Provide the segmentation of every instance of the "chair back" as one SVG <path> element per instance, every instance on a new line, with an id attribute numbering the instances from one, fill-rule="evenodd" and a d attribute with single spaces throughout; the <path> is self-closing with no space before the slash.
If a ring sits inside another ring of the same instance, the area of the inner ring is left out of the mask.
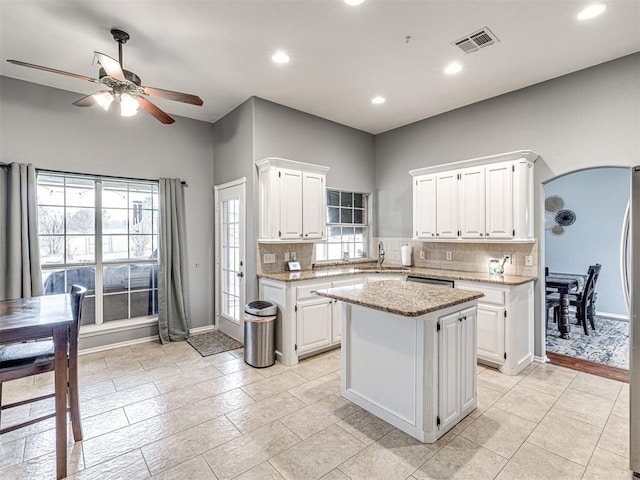
<path id="1" fill-rule="evenodd" d="M 78 285 L 72 285 L 70 294 L 71 298 L 71 306 L 75 329 L 76 338 L 79 332 L 79 326 L 81 318 L 83 301 L 88 288 Z"/>
<path id="2" fill-rule="evenodd" d="M 584 288 L 580 297 L 581 302 L 585 307 L 592 297 L 595 291 L 595 284 L 601 268 L 601 264 L 597 264 L 589 267 L 587 280 L 585 284 Z"/>

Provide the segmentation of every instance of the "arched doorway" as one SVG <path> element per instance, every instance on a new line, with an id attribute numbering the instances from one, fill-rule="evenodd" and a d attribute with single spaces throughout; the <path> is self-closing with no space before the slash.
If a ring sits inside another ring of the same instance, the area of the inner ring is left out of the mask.
<path id="1" fill-rule="evenodd" d="M 572 324 L 570 339 L 561 339 L 554 321 L 550 318 L 545 333 L 545 352 L 557 353 L 614 367 L 629 369 L 628 347 L 629 321 L 623 286 L 622 237 L 629 196 L 630 169 L 622 167 L 600 167 L 575 171 L 553 178 L 543 184 L 544 230 L 539 239 L 542 244 L 540 263 L 552 272 L 586 275 L 589 265 L 599 263 L 603 266 L 596 285 L 597 297 L 596 331 L 588 329 L 589 335 L 585 335 L 582 326 Z M 576 321 L 573 313 L 569 320 Z"/>

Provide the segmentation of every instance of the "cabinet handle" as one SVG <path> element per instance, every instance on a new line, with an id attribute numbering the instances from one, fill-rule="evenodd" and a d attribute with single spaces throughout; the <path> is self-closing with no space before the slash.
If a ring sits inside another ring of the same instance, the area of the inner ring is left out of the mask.
<path id="1" fill-rule="evenodd" d="M 487 238 L 489 235 L 489 233 L 486 233 Z"/>
<path id="2" fill-rule="evenodd" d="M 436 233 L 436 236 L 439 236 L 439 233 Z"/>
<path id="3" fill-rule="evenodd" d="M 432 233 L 431 236 L 434 236 L 434 233 Z"/>
<path id="4" fill-rule="evenodd" d="M 483 233 L 478 234 L 482 237 L 483 235 Z"/>

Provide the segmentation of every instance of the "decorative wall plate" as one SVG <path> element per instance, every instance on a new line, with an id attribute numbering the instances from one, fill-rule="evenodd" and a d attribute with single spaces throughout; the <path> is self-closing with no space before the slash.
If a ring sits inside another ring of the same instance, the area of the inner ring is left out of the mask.
<path id="1" fill-rule="evenodd" d="M 564 232 L 564 227 L 560 225 L 556 225 L 552 227 L 551 232 L 555 235 L 562 235 Z"/>
<path id="2" fill-rule="evenodd" d="M 572 225 L 576 220 L 576 215 L 572 210 L 564 209 L 558 212 L 555 216 L 555 221 L 561 226 L 566 227 Z"/>
<path id="3" fill-rule="evenodd" d="M 560 197 L 556 195 L 552 195 L 545 199 L 545 210 L 548 212 L 552 212 L 554 213 L 560 211 L 564 206 L 564 200 Z"/>
<path id="4" fill-rule="evenodd" d="M 545 212 L 545 230 L 551 230 L 556 223 L 555 218 L 555 214 L 552 212 Z"/>

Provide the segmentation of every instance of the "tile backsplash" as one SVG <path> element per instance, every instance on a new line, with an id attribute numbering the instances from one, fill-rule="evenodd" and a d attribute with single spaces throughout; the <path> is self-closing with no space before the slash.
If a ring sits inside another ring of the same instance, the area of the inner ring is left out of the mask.
<path id="1" fill-rule="evenodd" d="M 379 240 L 384 243 L 385 255 L 385 261 L 392 264 L 401 264 L 400 248 L 407 244 L 412 246 L 413 265 L 421 267 L 474 272 L 487 272 L 489 260 L 494 259 L 502 260 L 505 255 L 511 255 L 512 261 L 504 264 L 504 274 L 537 276 L 538 254 L 537 243 L 518 244 L 514 243 L 472 243 L 450 242 L 424 242 L 406 238 L 388 237 L 375 238 L 375 246 Z M 525 256 L 532 256 L 533 266 L 525 266 Z M 447 260 L 447 252 L 451 252 L 451 260 Z M 424 259 L 420 258 L 420 251 L 424 251 Z"/>
<path id="2" fill-rule="evenodd" d="M 309 242 L 295 243 L 264 243 L 258 242 L 258 273 L 279 273 L 287 271 L 287 267 L 285 259 L 285 254 L 289 253 L 289 260 L 292 260 L 291 253 L 295 254 L 295 260 L 299 262 L 302 270 L 308 270 L 312 268 L 314 257 L 314 244 Z M 265 255 L 271 254 L 275 256 L 275 263 L 265 263 Z"/>

